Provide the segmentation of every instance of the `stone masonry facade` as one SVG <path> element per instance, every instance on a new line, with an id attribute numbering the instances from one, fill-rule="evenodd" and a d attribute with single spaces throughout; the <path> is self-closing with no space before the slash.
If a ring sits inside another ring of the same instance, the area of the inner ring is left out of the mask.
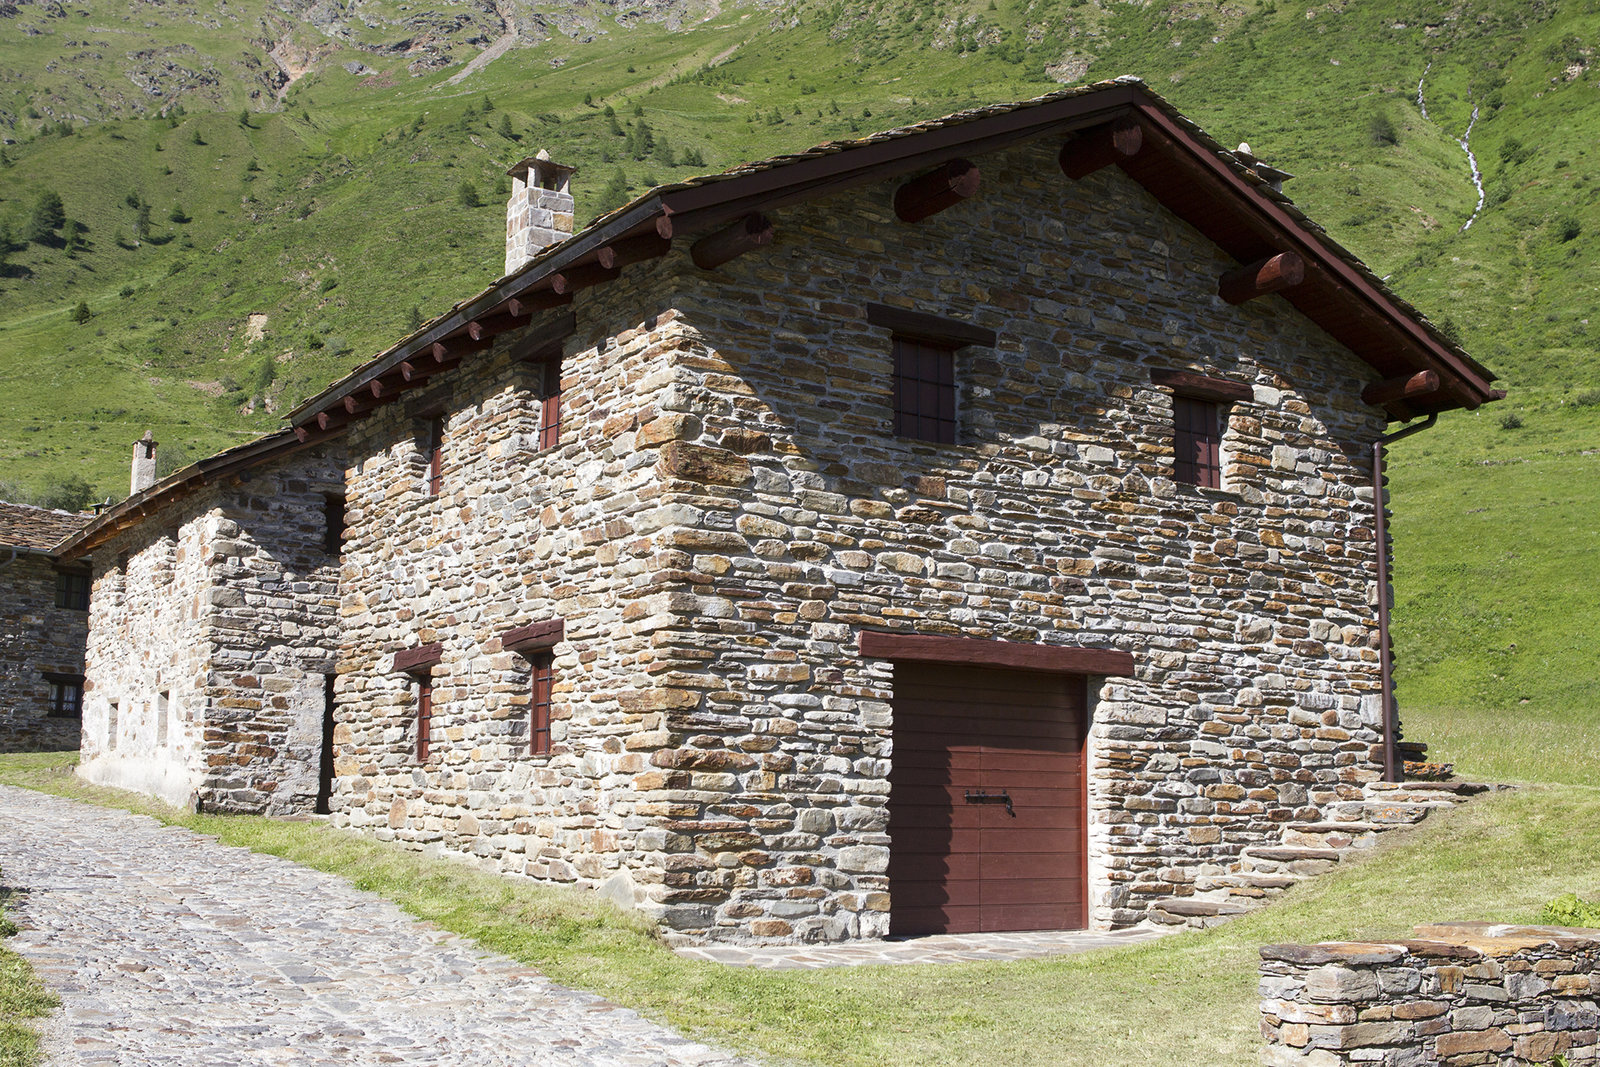
<path id="1" fill-rule="evenodd" d="M 338 648 L 338 554 L 328 548 L 329 499 L 343 497 L 344 452 L 336 446 L 319 446 L 255 467 L 239 478 L 222 479 L 155 510 L 137 525 L 95 547 L 80 774 L 90 781 L 143 791 L 198 810 L 277 814 L 310 810 L 318 792 L 326 696 Z"/>
<path id="2" fill-rule="evenodd" d="M 1357 1064 L 1397 1067 L 1549 1064 L 1561 1057 L 1573 1067 L 1596 1064 L 1600 1030 L 1600 941 L 1595 930 L 1491 925 L 1479 922 L 1417 926 L 1413 939 L 1389 943 L 1339 943 L 1267 946 L 1261 950 L 1262 1033 L 1267 1043 L 1262 1062 L 1271 1067 L 1344 1067 Z"/>
<path id="3" fill-rule="evenodd" d="M 562 334 L 556 312 L 347 430 L 349 524 L 341 579 L 334 816 L 342 824 L 509 874 L 594 887 L 696 939 L 819 940 L 879 936 L 888 930 L 887 776 L 893 757 L 893 665 L 858 654 L 867 629 L 1119 650 L 1134 655 L 1132 677 L 1091 680 L 1089 880 L 1094 925 L 1126 925 L 1293 821 L 1310 821 L 1375 778 L 1379 690 L 1372 493 L 1361 461 L 1386 419 L 1358 398 L 1373 371 L 1275 296 L 1232 307 L 1213 295 L 1231 260 L 1114 168 L 1075 183 L 1060 176 L 1052 145 L 1027 144 L 982 156 L 984 193 L 913 227 L 893 218 L 893 180 L 772 211 L 776 241 L 713 272 L 698 271 L 681 248 L 577 295 L 562 352 L 560 442 L 540 448 L 542 363 L 518 361 Z M 952 446 L 895 438 L 891 428 L 891 332 L 866 321 L 869 301 L 993 329 L 997 342 L 957 353 L 959 438 Z M 1226 406 L 1222 489 L 1199 489 L 1173 479 L 1173 395 L 1151 373 L 1176 367 L 1241 384 L 1251 397 Z M 502 646 L 507 630 L 557 619 L 550 752 L 529 754 L 530 659 Z M 395 653 L 435 643 L 430 755 L 416 758 L 418 675 L 393 671 Z M 429 491 L 428 425 L 444 419 L 441 486 Z"/>
<path id="4" fill-rule="evenodd" d="M 8 562 L 0 556 L 0 603 L 0 744 L 0 752 L 70 750 L 78 746 L 81 722 L 78 714 L 52 713 L 52 677 L 82 679 L 87 610 L 57 606 L 58 569 L 51 557 L 42 553 L 18 554 Z M 86 568 L 70 568 L 87 575 Z"/>

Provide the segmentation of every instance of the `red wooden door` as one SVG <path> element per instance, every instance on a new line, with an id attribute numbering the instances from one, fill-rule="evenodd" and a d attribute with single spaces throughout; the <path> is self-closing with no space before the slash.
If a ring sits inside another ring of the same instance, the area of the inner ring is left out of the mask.
<path id="1" fill-rule="evenodd" d="M 1084 796 L 1082 770 L 1083 677 L 902 662 L 895 667 L 894 740 L 890 802 L 890 851 L 891 933 L 898 934 L 1080 928 L 1086 925 L 1084 882 Z"/>

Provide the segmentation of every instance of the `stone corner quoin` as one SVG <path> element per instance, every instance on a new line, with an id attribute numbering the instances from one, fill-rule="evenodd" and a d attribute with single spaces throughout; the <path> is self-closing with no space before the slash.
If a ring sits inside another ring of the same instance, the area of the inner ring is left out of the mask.
<path id="1" fill-rule="evenodd" d="M 594 888 L 693 940 L 840 940 L 911 930 L 944 905 L 915 900 L 940 864 L 1016 901 L 959 922 L 1118 926 L 1332 804 L 1356 799 L 1380 771 L 1380 662 L 1370 452 L 1388 417 L 1360 396 L 1379 374 L 1281 298 L 1219 300 L 1217 279 L 1238 264 L 1115 166 L 1070 181 L 1060 171 L 1060 138 L 1026 141 L 980 155 L 982 192 L 910 225 L 894 217 L 903 174 L 768 210 L 769 239 L 707 271 L 685 243 L 612 272 L 392 399 L 375 384 L 337 438 L 298 447 L 170 501 L 95 547 L 82 773 L 219 811 L 328 810 L 335 823 L 505 874 Z M 1026 783 L 961 785 L 962 745 L 914 722 L 939 700 L 906 696 L 936 645 L 903 644 L 900 659 L 861 654 L 863 632 L 1027 645 L 938 667 L 961 684 L 1012 694 L 1014 721 L 1055 793 L 1030 801 Z M 895 433 L 896 405 L 931 318 L 954 320 L 952 442 Z M 1217 403 L 1219 488 L 1187 484 L 1175 467 L 1175 425 L 1190 394 L 1159 373 L 1178 369 L 1229 398 Z M 1027 845 L 1003 837 L 1048 806 L 1046 876 L 1015 873 Z M 928 788 L 954 791 L 946 826 L 892 824 Z"/>

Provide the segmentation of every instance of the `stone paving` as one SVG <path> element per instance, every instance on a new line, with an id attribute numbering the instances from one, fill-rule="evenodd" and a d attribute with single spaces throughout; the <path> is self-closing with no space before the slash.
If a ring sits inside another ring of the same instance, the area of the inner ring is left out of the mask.
<path id="1" fill-rule="evenodd" d="M 1172 930 L 1141 928 L 1107 932 L 1081 930 L 924 936 L 907 938 L 798 946 L 681 945 L 675 949 L 680 956 L 765 970 L 814 969 L 843 966 L 1005 961 L 1067 955 L 1134 944 L 1164 936 Z"/>
<path id="2" fill-rule="evenodd" d="M 540 1067 L 736 1067 L 744 1062 L 723 1051 L 687 1040 L 597 996 L 560 987 L 531 969 L 412 919 L 392 905 L 333 876 L 237 848 L 145 818 L 0 785 L 0 867 L 6 888 L 26 892 L 8 903 L 24 931 L 9 942 L 62 998 L 62 1009 L 43 1027 L 51 1066 L 216 1067 L 407 1064 Z"/>

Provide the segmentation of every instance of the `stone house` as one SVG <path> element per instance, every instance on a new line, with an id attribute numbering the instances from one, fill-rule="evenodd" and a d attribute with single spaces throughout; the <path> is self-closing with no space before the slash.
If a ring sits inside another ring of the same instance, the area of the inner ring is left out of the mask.
<path id="1" fill-rule="evenodd" d="M 690 938 L 823 940 L 915 932 L 1125 925 L 1280 829 L 1359 793 L 1390 761 L 1381 527 L 1373 502 L 1386 423 L 1492 401 L 1492 377 L 1294 208 L 1278 187 L 1285 175 L 1210 139 L 1138 82 L 1116 81 L 983 109 L 658 188 L 571 236 L 570 170 L 538 157 L 513 168 L 505 276 L 290 413 L 302 458 L 345 451 L 330 812 L 337 823 L 510 874 L 593 887 Z M 104 709 L 91 636 L 89 718 Z M 211 760 L 243 747 L 219 730 Z M 96 553 L 97 570 L 118 552 L 113 534 Z"/>
<path id="2" fill-rule="evenodd" d="M 92 562 L 94 576 L 85 662 L 84 721 L 78 774 L 97 783 L 142 791 L 190 808 L 280 814 L 326 807 L 331 769 L 331 695 L 338 637 L 338 542 L 345 462 L 337 442 L 304 444 L 290 431 L 279 431 L 155 480 L 155 443 L 148 435 L 135 446 L 130 496 L 61 543 L 61 559 Z"/>
<path id="3" fill-rule="evenodd" d="M 53 551 L 55 545 L 90 520 L 84 515 L 0 501 L 0 752 L 66 750 L 77 746 L 80 734 L 84 652 L 90 576 L 86 566 L 63 563 Z"/>

